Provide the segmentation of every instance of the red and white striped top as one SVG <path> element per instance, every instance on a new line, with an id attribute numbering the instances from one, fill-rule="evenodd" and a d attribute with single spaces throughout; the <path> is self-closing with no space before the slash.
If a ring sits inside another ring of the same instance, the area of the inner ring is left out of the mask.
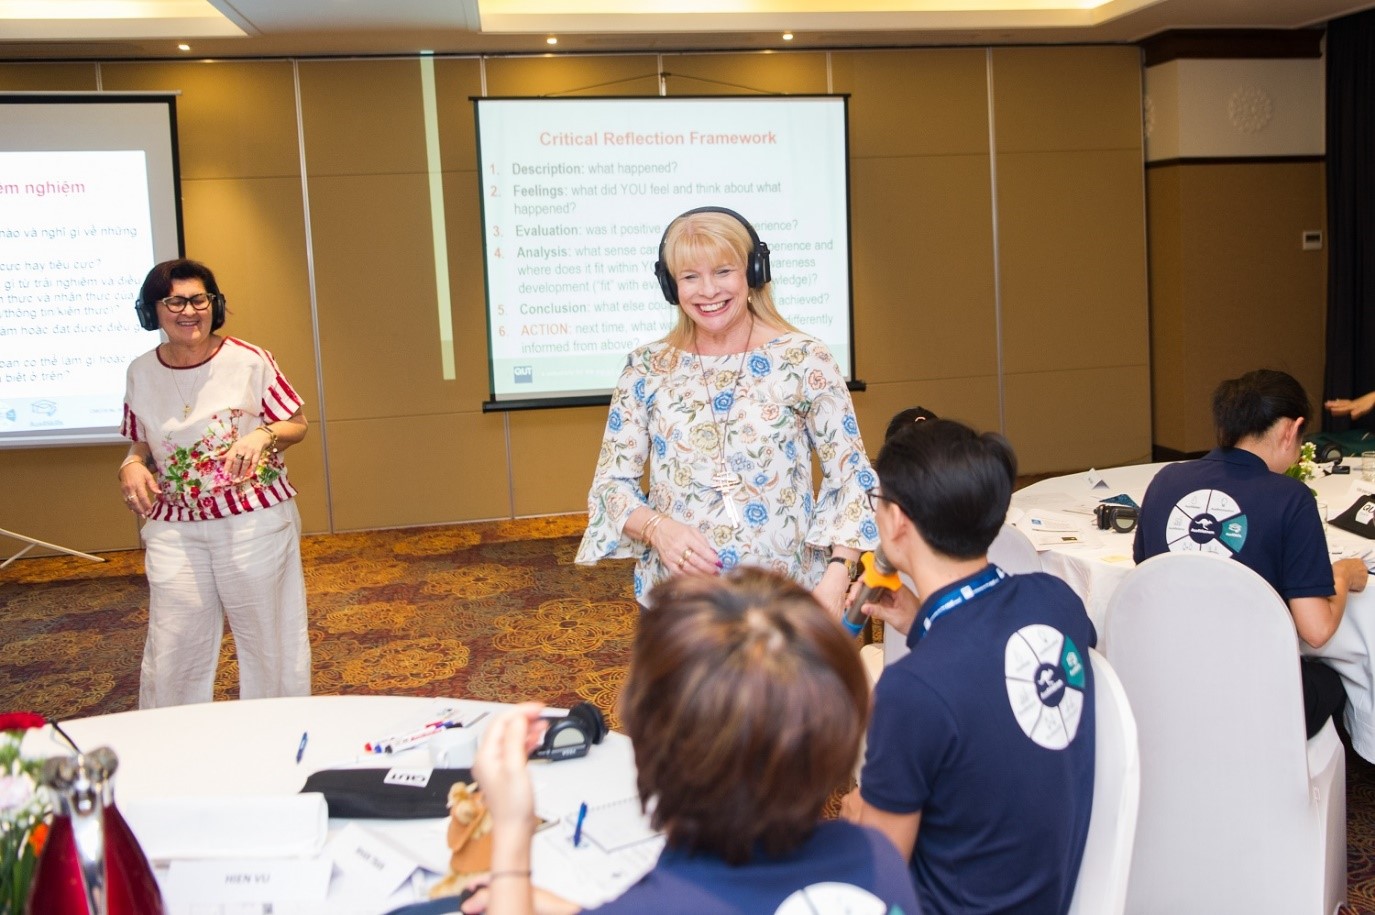
<path id="1" fill-rule="evenodd" d="M 188 367 L 171 367 L 162 361 L 157 348 L 136 358 L 128 367 L 121 433 L 129 439 L 149 444 L 162 492 L 150 516 L 153 520 L 194 521 L 224 517 L 274 505 L 296 496 L 280 454 L 267 454 L 251 479 L 238 484 L 225 472 L 221 458 L 237 439 L 270 422 L 287 419 L 300 409 L 304 402 L 282 374 L 270 353 L 236 338 L 224 337 L 220 346 L 202 364 Z"/>

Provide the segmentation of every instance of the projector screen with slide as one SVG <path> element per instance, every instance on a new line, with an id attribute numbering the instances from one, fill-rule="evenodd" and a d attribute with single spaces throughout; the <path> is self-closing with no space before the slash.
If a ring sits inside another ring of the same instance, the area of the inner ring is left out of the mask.
<path id="1" fill-rule="evenodd" d="M 140 328 L 133 308 L 142 279 L 154 263 L 179 256 L 182 249 L 175 130 L 175 96 L 163 94 L 0 95 L 0 448 L 117 442 L 127 363 L 156 343 L 158 338 Z"/>
<path id="2" fill-rule="evenodd" d="M 770 249 L 774 297 L 784 318 L 827 344 L 847 378 L 853 380 L 848 193 L 847 97 L 841 96 L 679 97 L 475 99 L 483 216 L 491 382 L 489 409 L 605 403 L 631 349 L 664 336 L 676 319 L 676 308 L 664 300 L 653 270 L 663 232 L 675 215 L 700 206 L 728 207 L 747 219 Z"/>

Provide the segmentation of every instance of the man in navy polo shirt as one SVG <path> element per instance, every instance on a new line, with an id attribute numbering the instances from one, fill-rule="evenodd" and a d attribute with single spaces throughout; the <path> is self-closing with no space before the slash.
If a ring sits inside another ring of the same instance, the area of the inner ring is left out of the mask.
<path id="1" fill-rule="evenodd" d="M 1348 591 L 1363 590 L 1368 573 L 1361 559 L 1344 559 L 1329 565 L 1326 539 L 1314 496 L 1305 484 L 1283 473 L 1298 460 L 1310 401 L 1298 381 L 1282 371 L 1258 370 L 1221 383 L 1212 397 L 1218 447 L 1201 459 L 1166 466 L 1154 478 L 1144 497 L 1134 547 L 1136 563 L 1165 552 L 1204 552 L 1239 561 L 1262 576 L 1287 603 L 1300 638 L 1315 649 L 1324 645 L 1336 630 L 1343 615 Z M 1344 705 L 1345 695 L 1339 675 L 1320 661 L 1305 659 L 1301 665 L 1308 736 L 1313 736 Z"/>
<path id="2" fill-rule="evenodd" d="M 909 859 L 922 910 L 929 913 L 1064 913 L 1070 905 L 1090 819 L 1094 763 L 1094 684 L 1087 653 L 1097 637 L 1080 599 L 1061 580 L 1042 573 L 1008 576 L 987 561 L 987 551 L 1004 521 L 1016 472 L 1015 456 L 1005 439 L 946 420 L 931 420 L 899 430 L 885 443 L 875 464 L 881 487 L 871 493 L 885 557 L 914 580 L 921 602 L 910 591 L 888 592 L 869 612 L 906 636 L 912 652 L 884 670 L 877 685 L 860 788 L 845 801 L 846 816 L 884 832 Z"/>

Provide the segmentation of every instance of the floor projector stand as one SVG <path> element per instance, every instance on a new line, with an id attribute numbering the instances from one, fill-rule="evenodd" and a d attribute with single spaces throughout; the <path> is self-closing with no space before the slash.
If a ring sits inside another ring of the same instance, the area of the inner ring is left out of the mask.
<path id="1" fill-rule="evenodd" d="M 0 565 L 0 569 L 3 569 L 25 554 L 36 546 L 40 546 L 70 555 L 87 559 L 96 562 L 106 562 L 103 558 L 48 542 L 43 541 L 0 528 L 0 536 L 6 537 L 28 543 Z"/>

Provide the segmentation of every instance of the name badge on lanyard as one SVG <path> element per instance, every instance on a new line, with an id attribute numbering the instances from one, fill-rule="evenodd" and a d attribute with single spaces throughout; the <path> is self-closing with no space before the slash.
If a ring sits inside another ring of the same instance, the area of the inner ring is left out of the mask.
<path id="1" fill-rule="evenodd" d="M 934 608 L 923 621 L 918 640 L 925 637 L 936 620 L 978 596 L 993 589 L 1009 576 L 996 565 L 991 565 L 951 593 Z"/>

